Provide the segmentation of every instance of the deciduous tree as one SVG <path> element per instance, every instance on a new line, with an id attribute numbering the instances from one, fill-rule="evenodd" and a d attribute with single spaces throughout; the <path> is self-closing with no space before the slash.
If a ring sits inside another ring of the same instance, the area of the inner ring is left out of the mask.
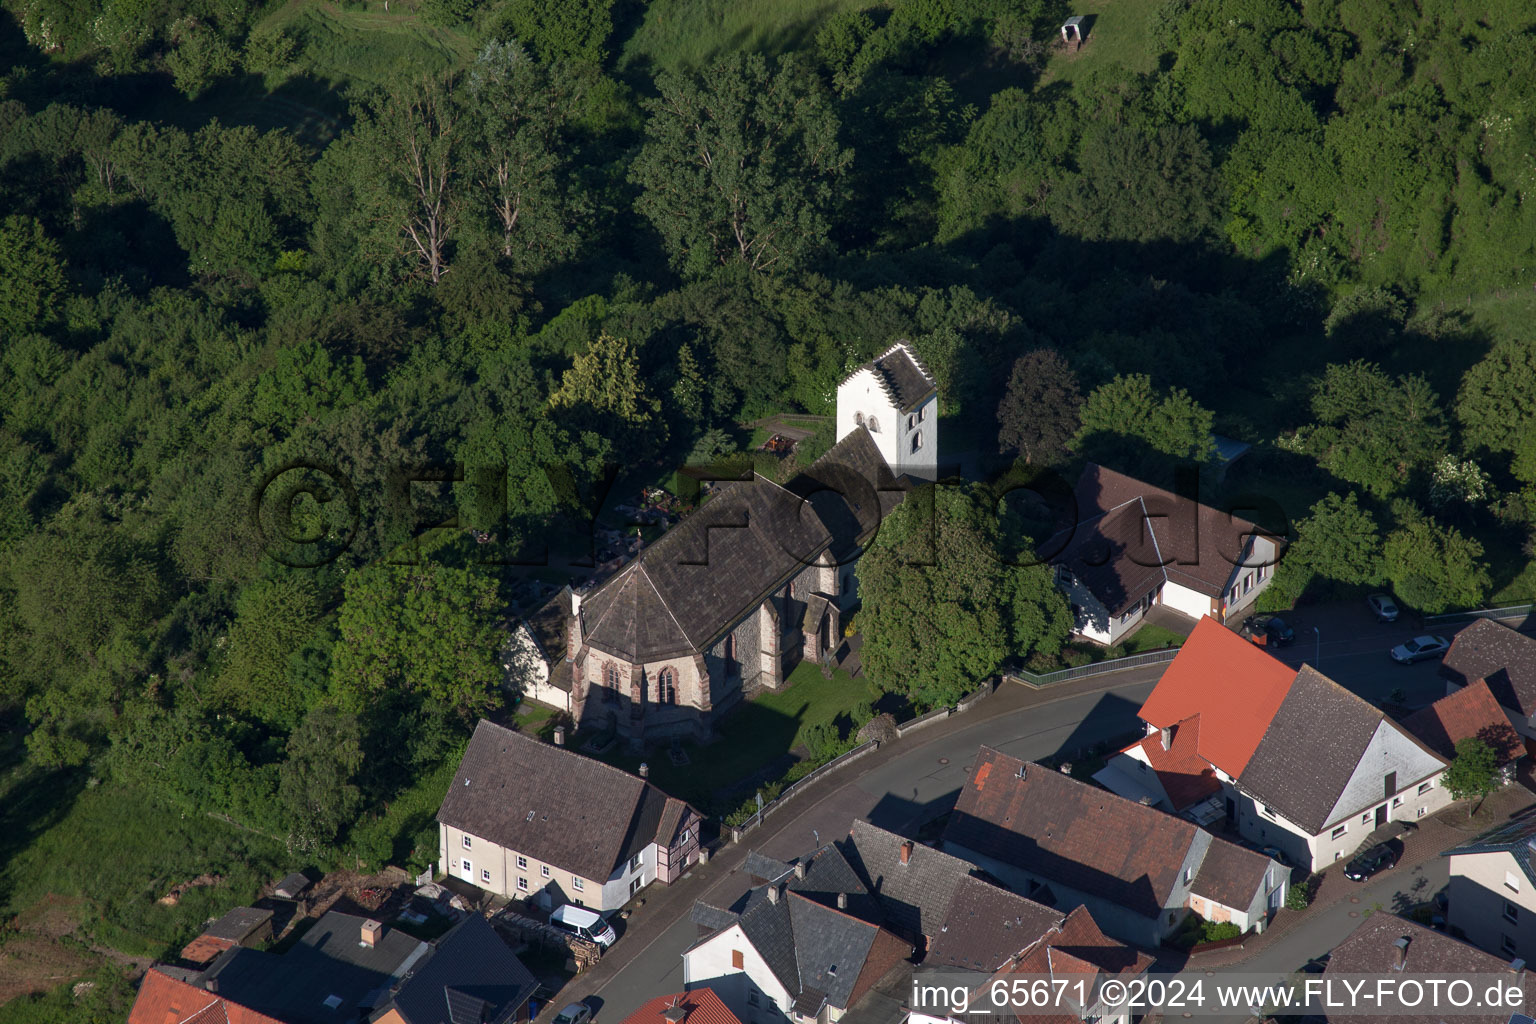
<path id="1" fill-rule="evenodd" d="M 1047 465 L 1060 461 L 1067 455 L 1067 446 L 1079 428 L 1079 414 L 1083 401 L 1075 375 L 1059 354 L 1050 349 L 1037 349 L 1022 356 L 1014 362 L 1005 394 L 997 410 L 1000 451 L 1020 453 L 1027 463 Z"/>

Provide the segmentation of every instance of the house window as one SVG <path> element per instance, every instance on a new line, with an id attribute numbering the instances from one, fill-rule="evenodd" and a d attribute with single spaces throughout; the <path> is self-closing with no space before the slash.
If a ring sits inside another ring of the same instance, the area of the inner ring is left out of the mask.
<path id="1" fill-rule="evenodd" d="M 657 692 L 659 704 L 677 704 L 676 674 L 673 668 L 667 667 L 660 670 L 657 677 Z M 729 650 L 733 645 L 734 638 L 730 637 L 726 643 Z"/>
<path id="2" fill-rule="evenodd" d="M 880 431 L 878 420 L 875 416 L 869 416 L 866 422 L 867 429 L 872 433 L 879 433 Z"/>
<path id="3" fill-rule="evenodd" d="M 1426 808 L 1422 807 L 1417 807 L 1416 817 L 1422 818 L 1426 812 Z"/>
<path id="4" fill-rule="evenodd" d="M 1519 911 L 1517 905 L 1505 900 L 1503 910 L 1503 918 L 1507 921 L 1513 923 L 1518 922 L 1518 915 Z"/>
<path id="5" fill-rule="evenodd" d="M 1246 594 L 1251 591 L 1254 579 L 1253 573 L 1250 573 L 1245 575 L 1243 582 L 1243 593 Z"/>
<path id="6" fill-rule="evenodd" d="M 463 875 L 466 879 L 474 877 L 473 876 L 472 862 L 468 859 L 461 859 L 461 868 Z"/>
<path id="7" fill-rule="evenodd" d="M 581 878 L 576 876 L 572 876 L 572 888 L 578 891 L 584 890 L 584 880 Z"/>
<path id="8" fill-rule="evenodd" d="M 735 678 L 740 672 L 736 637 L 732 633 L 726 637 L 723 648 L 724 668 L 728 678 Z"/>
<path id="9" fill-rule="evenodd" d="M 744 969 L 744 955 L 742 951 L 733 949 L 731 954 L 732 960 L 732 967 L 736 969 Z"/>
<path id="10" fill-rule="evenodd" d="M 929 410 L 929 406 L 924 406 L 919 411 L 919 422 L 924 421 L 928 418 Z"/>
<path id="11" fill-rule="evenodd" d="M 462 846 L 466 849 L 472 848 L 472 840 L 470 836 L 464 835 L 462 838 Z"/>
<path id="12" fill-rule="evenodd" d="M 548 865 L 541 865 L 541 875 L 546 878 L 550 877 L 551 873 L 550 869 Z"/>
<path id="13" fill-rule="evenodd" d="M 1401 796 L 1393 797 L 1392 804 L 1393 808 L 1399 807 L 1403 803 L 1403 799 Z"/>
<path id="14" fill-rule="evenodd" d="M 1262 805 L 1261 810 L 1262 814 L 1267 817 L 1274 817 L 1268 805 Z"/>
<path id="15" fill-rule="evenodd" d="M 524 856 L 517 856 L 516 861 L 516 865 L 518 869 L 526 869 L 527 865 L 527 858 Z"/>
<path id="16" fill-rule="evenodd" d="M 637 853 L 632 858 L 630 862 L 629 868 L 632 872 L 640 867 L 642 859 L 642 853 Z"/>
<path id="17" fill-rule="evenodd" d="M 1385 775 L 1384 782 L 1384 796 L 1392 796 L 1397 793 L 1396 778 L 1396 772 L 1390 772 Z"/>
<path id="18" fill-rule="evenodd" d="M 517 880 L 517 889 L 522 892 L 528 892 L 529 886 L 526 877 L 519 876 Z"/>
<path id="19" fill-rule="evenodd" d="M 1331 839 L 1338 839 L 1344 836 L 1347 832 L 1347 823 L 1339 826 L 1332 830 L 1331 835 Z"/>
<path id="20" fill-rule="evenodd" d="M 1432 782 L 1425 782 L 1420 784 L 1417 790 L 1417 795 L 1423 795 L 1431 789 L 1433 784 Z"/>
<path id="21" fill-rule="evenodd" d="M 617 703 L 619 699 L 620 676 L 617 666 L 610 662 L 604 664 L 603 675 L 603 681 L 605 688 L 604 699 L 605 703 Z"/>
<path id="22" fill-rule="evenodd" d="M 1520 882 L 1519 877 L 1512 872 L 1506 871 L 1504 883 L 1505 887 L 1514 892 L 1520 892 Z"/>
<path id="23" fill-rule="evenodd" d="M 1184 873 L 1184 881 L 1186 885 L 1192 881 L 1192 868 L 1187 866 L 1186 866 Z"/>
<path id="24" fill-rule="evenodd" d="M 924 441 L 922 432 L 920 430 L 913 434 L 911 442 L 911 452 L 915 453 L 923 447 Z"/>
<path id="25" fill-rule="evenodd" d="M 748 1005 L 755 1007 L 759 1005 L 759 997 L 756 991 L 749 990 L 747 996 Z"/>
<path id="26" fill-rule="evenodd" d="M 1239 588 L 1235 586 L 1231 589 L 1228 604 L 1234 604 L 1237 602 L 1239 595 Z"/>
<path id="27" fill-rule="evenodd" d="M 1361 816 L 1361 825 L 1369 824 L 1372 819 L 1372 814 L 1369 812 L 1366 813 Z"/>
<path id="28" fill-rule="evenodd" d="M 1501 951 L 1504 956 L 1513 958 L 1516 954 L 1516 945 L 1514 940 L 1508 935 L 1501 935 Z"/>
<path id="29" fill-rule="evenodd" d="M 909 414 L 908 421 L 908 428 L 909 430 L 913 429 L 918 421 L 915 414 Z"/>
<path id="30" fill-rule="evenodd" d="M 481 869 L 481 879 L 483 883 L 489 883 L 491 880 L 491 872 L 487 869 Z"/>

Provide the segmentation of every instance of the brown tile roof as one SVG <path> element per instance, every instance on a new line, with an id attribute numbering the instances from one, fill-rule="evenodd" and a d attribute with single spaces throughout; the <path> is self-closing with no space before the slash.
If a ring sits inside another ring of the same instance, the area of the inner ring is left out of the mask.
<path id="1" fill-rule="evenodd" d="M 1238 780 L 1241 787 L 1294 823 L 1316 834 L 1331 823 L 1330 814 L 1338 803 L 1379 725 L 1383 722 L 1411 737 L 1378 709 L 1309 666 L 1303 666 Z M 1417 780 L 1399 779 L 1401 786 Z"/>
<path id="2" fill-rule="evenodd" d="M 1267 856 L 1214 836 L 1192 881 L 1191 892 L 1227 907 L 1245 911 L 1257 896 L 1266 893 L 1266 872 L 1275 869 L 1274 881 L 1279 882 L 1283 869 Z"/>
<path id="3" fill-rule="evenodd" d="M 438 821 L 595 881 L 606 880 L 617 866 L 653 842 L 669 843 L 671 836 L 660 834 L 669 821 L 674 827 L 683 814 L 675 805 L 682 804 L 640 778 L 565 748 L 556 747 L 482 719 L 478 725 L 438 813 Z"/>
<path id="4" fill-rule="evenodd" d="M 1523 752 L 1523 744 L 1485 681 L 1480 679 L 1410 715 L 1402 721 L 1401 725 L 1447 761 L 1454 757 L 1456 743 L 1467 738 L 1481 738 L 1493 748 L 1501 764 L 1516 760 Z"/>
<path id="5" fill-rule="evenodd" d="M 1479 679 L 1486 680 L 1498 704 L 1525 715 L 1536 714 L 1536 640 L 1490 619 L 1480 618 L 1457 634 L 1441 663 L 1441 675 L 1464 686 Z"/>
<path id="6" fill-rule="evenodd" d="M 1089 463 L 1076 485 L 1077 525 L 1048 539 L 1039 549 L 1054 564 L 1065 565 L 1117 616 L 1165 579 L 1214 598 L 1221 597 L 1241 560 L 1251 535 L 1264 532 L 1252 522 L 1106 468 Z"/>
<path id="7" fill-rule="evenodd" d="M 954 844 L 1014 866 L 1046 880 L 1096 894 L 1146 917 L 1158 915 L 1177 883 L 1179 872 L 1198 829 L 1192 823 L 1125 799 L 1036 764 L 1028 764 L 984 745 L 979 751 L 969 780 L 964 784 L 943 838 L 946 845 Z"/>
<path id="8" fill-rule="evenodd" d="M 990 972 L 995 971 L 1062 921 L 1061 913 L 973 876 L 966 876 L 958 882 L 936 935 L 932 937 L 923 965 Z"/>
<path id="9" fill-rule="evenodd" d="M 1157 728 L 1169 727 L 1198 716 L 1202 723 L 1196 743 L 1201 757 L 1230 775 L 1239 777 L 1254 753 L 1296 677 L 1296 671 L 1207 616 L 1202 617 L 1141 708 L 1140 717 Z"/>
<path id="10" fill-rule="evenodd" d="M 1170 727 L 1171 741 L 1169 750 L 1164 748 L 1160 733 L 1154 733 L 1126 747 L 1125 751 L 1140 748 L 1165 791 L 1175 813 L 1179 813 L 1219 792 L 1222 787 L 1211 765 L 1199 752 L 1200 716 L 1195 716 Z"/>
<path id="11" fill-rule="evenodd" d="M 128 1016 L 128 1024 L 283 1024 L 278 1020 L 234 1003 L 197 987 L 169 976 L 158 969 L 152 969 L 145 974 L 135 1002 Z"/>
<path id="12" fill-rule="evenodd" d="M 1344 941 L 1333 949 L 1324 976 L 1360 974 L 1388 977 L 1397 976 L 1397 941 L 1408 939 L 1401 975 L 1477 974 L 1497 977 L 1507 984 L 1514 984 L 1518 977 L 1504 960 L 1430 928 L 1390 914 L 1376 913 L 1365 919 Z M 1460 1024 L 1509 1024 L 1511 1010 L 1499 1012 L 1451 1017 Z M 1395 1014 L 1390 1018 L 1397 1024 L 1441 1024 L 1443 1014 L 1433 1011 L 1411 1015 Z M 1387 1017 L 1330 1012 L 1327 1017 L 1331 1024 L 1376 1024 Z M 1524 1006 L 1536 1003 L 1536 972 L 1524 972 Z"/>
<path id="13" fill-rule="evenodd" d="M 711 989 L 703 988 L 655 998 L 646 1003 L 623 1020 L 620 1024 L 742 1024 Z M 668 1018 L 667 1011 L 673 1008 L 683 1010 L 682 1016 L 676 1020 Z"/>

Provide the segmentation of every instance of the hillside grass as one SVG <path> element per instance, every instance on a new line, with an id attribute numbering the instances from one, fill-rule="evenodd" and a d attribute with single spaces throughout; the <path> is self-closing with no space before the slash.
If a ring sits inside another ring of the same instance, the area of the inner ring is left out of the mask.
<path id="1" fill-rule="evenodd" d="M 294 74 L 329 82 L 337 88 L 353 83 L 382 86 L 394 84 L 415 75 L 430 74 L 466 64 L 475 56 L 478 41 L 464 30 L 432 25 L 422 20 L 411 4 L 395 1 L 387 11 L 382 0 L 372 0 L 362 9 L 344 8 L 324 0 L 290 0 L 257 23 L 253 32 L 282 30 L 298 39 L 301 47 L 291 68 L 267 78 L 272 89 Z"/>
<path id="2" fill-rule="evenodd" d="M 697 69 L 717 57 L 736 50 L 775 54 L 810 45 L 823 22 L 834 13 L 880 6 L 871 0 L 656 0 L 644 9 L 643 18 L 619 49 L 618 66 L 622 69 Z"/>

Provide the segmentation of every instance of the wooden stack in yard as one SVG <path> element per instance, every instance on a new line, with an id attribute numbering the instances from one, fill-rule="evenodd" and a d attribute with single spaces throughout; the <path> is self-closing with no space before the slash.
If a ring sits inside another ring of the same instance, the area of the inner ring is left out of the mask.
<path id="1" fill-rule="evenodd" d="M 509 909 L 504 909 L 492 918 L 491 923 L 516 945 L 527 944 L 549 949 L 564 949 L 575 964 L 578 973 L 588 970 L 600 960 L 602 953 L 600 946 L 547 923 L 515 912 Z"/>

